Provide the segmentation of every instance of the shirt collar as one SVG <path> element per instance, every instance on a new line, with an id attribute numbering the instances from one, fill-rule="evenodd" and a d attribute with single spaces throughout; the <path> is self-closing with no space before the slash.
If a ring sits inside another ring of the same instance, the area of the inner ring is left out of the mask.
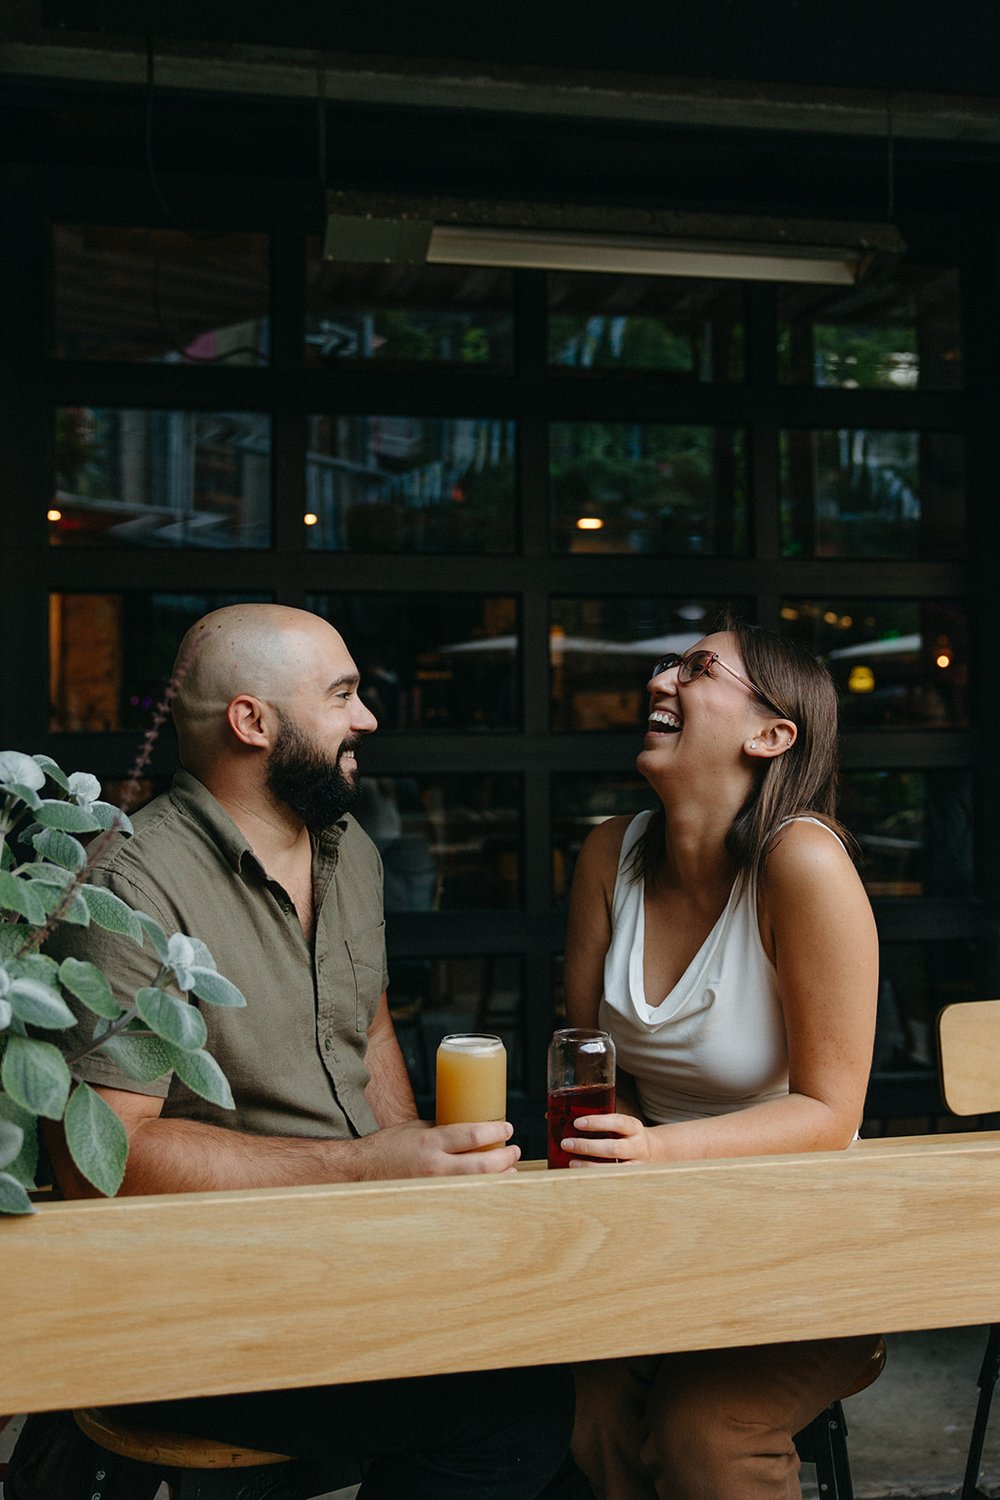
<path id="1" fill-rule="evenodd" d="M 184 769 L 179 769 L 175 774 L 172 787 L 172 795 L 185 811 L 205 828 L 236 873 L 243 874 L 245 862 L 249 860 L 262 873 L 266 874 L 250 843 L 244 834 L 218 801 L 198 779 Z M 348 819 L 345 815 L 336 823 L 313 838 L 314 847 L 322 862 L 335 859 L 340 842 L 347 827 Z"/>

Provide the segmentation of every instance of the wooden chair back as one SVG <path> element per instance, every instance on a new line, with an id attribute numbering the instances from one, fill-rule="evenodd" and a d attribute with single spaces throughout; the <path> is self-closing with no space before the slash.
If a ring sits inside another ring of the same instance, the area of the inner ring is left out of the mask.
<path id="1" fill-rule="evenodd" d="M 955 1003 L 945 1007 L 938 1017 L 938 1044 L 942 1091 L 947 1108 L 959 1116 L 984 1115 L 1000 1111 L 1000 1000 Z"/>

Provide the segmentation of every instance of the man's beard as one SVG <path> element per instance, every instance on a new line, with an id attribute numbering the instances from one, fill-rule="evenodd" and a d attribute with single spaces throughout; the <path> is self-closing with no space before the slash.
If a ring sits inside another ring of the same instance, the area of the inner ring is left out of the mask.
<path id="1" fill-rule="evenodd" d="M 273 796 L 292 809 L 312 833 L 319 833 L 333 825 L 356 804 L 360 793 L 359 782 L 343 772 L 340 765 L 341 757 L 356 746 L 356 739 L 346 739 L 333 759 L 326 755 L 307 738 L 293 720 L 279 711 L 279 730 L 267 767 L 266 786 Z"/>

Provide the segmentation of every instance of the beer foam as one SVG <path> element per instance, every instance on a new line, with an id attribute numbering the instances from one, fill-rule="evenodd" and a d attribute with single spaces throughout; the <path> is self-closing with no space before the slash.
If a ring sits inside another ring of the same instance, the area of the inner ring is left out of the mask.
<path id="1" fill-rule="evenodd" d="M 439 1045 L 444 1050 L 480 1055 L 489 1054 L 504 1046 L 500 1037 L 478 1034 L 455 1034 L 444 1037 Z"/>

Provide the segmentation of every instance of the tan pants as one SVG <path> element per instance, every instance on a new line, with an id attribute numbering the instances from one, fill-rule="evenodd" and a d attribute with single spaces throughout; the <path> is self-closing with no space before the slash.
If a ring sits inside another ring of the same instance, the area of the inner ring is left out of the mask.
<path id="1" fill-rule="evenodd" d="M 793 1435 L 844 1393 L 862 1373 L 878 1339 L 860 1337 L 592 1362 L 575 1366 L 577 1404 L 572 1453 L 600 1500 L 802 1500 Z"/>

